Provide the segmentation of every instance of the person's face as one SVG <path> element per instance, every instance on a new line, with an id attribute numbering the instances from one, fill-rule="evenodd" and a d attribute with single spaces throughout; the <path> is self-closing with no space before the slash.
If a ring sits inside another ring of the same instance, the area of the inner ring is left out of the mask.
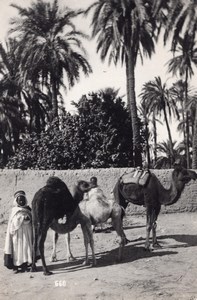
<path id="1" fill-rule="evenodd" d="M 25 196 L 21 196 L 23 195 L 19 196 L 18 195 L 16 202 L 17 200 L 17 203 L 21 206 L 25 206 L 26 202 L 26 200 Z"/>

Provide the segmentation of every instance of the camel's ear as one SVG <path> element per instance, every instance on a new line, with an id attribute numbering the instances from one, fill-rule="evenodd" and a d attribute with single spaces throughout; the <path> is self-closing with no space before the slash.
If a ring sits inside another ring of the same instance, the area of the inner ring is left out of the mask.
<path id="1" fill-rule="evenodd" d="M 174 168 L 179 167 L 181 167 L 181 159 L 179 158 L 177 158 L 174 163 Z"/>

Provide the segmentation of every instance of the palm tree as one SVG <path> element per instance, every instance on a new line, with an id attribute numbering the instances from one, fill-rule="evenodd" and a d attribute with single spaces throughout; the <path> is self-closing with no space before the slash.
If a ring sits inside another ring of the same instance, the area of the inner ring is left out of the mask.
<path id="1" fill-rule="evenodd" d="M 139 95 L 142 97 L 140 105 L 140 114 L 141 114 L 145 124 L 148 128 L 145 129 L 145 132 L 147 132 L 146 136 L 148 136 L 148 140 L 146 141 L 147 145 L 149 142 L 150 144 L 148 147 L 145 147 L 150 150 L 151 146 L 151 141 L 153 140 L 153 163 L 155 163 L 157 159 L 157 123 L 163 124 L 162 123 L 156 116 L 156 110 L 155 110 L 151 108 L 150 110 L 150 106 L 147 102 L 147 99 L 143 97 L 143 93 Z M 145 83 L 143 89 L 143 91 L 147 89 L 146 88 L 147 83 Z M 150 125 L 149 127 L 150 123 L 152 128 L 150 129 L 149 130 Z M 147 160 L 149 155 L 147 152 Z"/>
<path id="2" fill-rule="evenodd" d="M 31 80 L 37 88 L 39 84 L 45 87 L 51 86 L 51 91 L 52 117 L 58 117 L 58 98 L 61 86 L 65 88 L 73 86 L 80 77 L 80 71 L 87 75 L 91 72 L 91 68 L 85 57 L 85 51 L 82 45 L 81 39 L 87 36 L 80 31 L 76 31 L 75 27 L 73 23 L 73 18 L 77 16 L 80 12 L 75 12 L 67 8 L 60 10 L 57 0 L 54 0 L 52 4 L 51 3 L 41 0 L 32 3 L 30 7 L 26 9 L 14 4 L 11 5 L 18 10 L 19 16 L 11 21 L 12 28 L 11 32 L 17 33 L 22 47 L 23 47 L 22 56 L 22 66 L 23 68 L 25 81 Z M 64 82 L 65 77 L 67 80 L 67 86 Z"/>
<path id="3" fill-rule="evenodd" d="M 14 39 L 10 39 L 5 43 L 5 47 L 0 43 L 0 73 L 1 77 L 0 82 L 0 108 L 1 130 L 1 135 L 3 140 L 7 144 L 6 138 L 11 143 L 13 150 L 17 149 L 19 143 L 20 133 L 25 131 L 26 123 L 24 117 L 24 106 L 21 100 L 20 93 L 22 88 L 20 78 L 20 54 L 17 48 L 18 42 Z"/>
<path id="4" fill-rule="evenodd" d="M 148 55 L 150 57 L 154 50 L 153 34 L 155 26 L 155 22 L 152 16 L 152 6 L 151 1 L 137 0 L 99 0 L 93 4 L 87 9 L 86 14 L 94 8 L 94 12 L 92 18 L 92 38 L 97 37 L 97 52 L 100 52 L 101 59 L 104 60 L 108 57 L 110 64 L 112 59 L 116 65 L 119 60 L 126 65 L 127 91 L 128 106 L 130 111 L 133 135 L 133 143 L 134 165 L 141 165 L 141 151 L 139 121 L 137 111 L 135 88 L 135 67 L 139 53 L 142 58 L 142 54 Z"/>
<path id="5" fill-rule="evenodd" d="M 194 117 L 193 128 L 192 133 L 193 131 L 192 138 L 192 168 L 195 169 L 197 168 L 197 95 L 195 94 L 194 96 L 190 97 L 190 98 L 187 105 L 187 110 L 191 110 L 193 113 Z"/>
<path id="6" fill-rule="evenodd" d="M 151 168 L 151 164 L 150 149 L 150 144 L 149 142 L 151 134 L 149 127 L 150 121 L 149 117 L 149 113 L 147 109 L 147 106 L 142 103 L 141 104 L 138 109 L 139 111 L 140 116 L 144 125 L 144 133 L 145 145 L 144 149 L 145 161 L 147 167 L 150 168 Z"/>
<path id="7" fill-rule="evenodd" d="M 164 39 L 165 43 L 171 36 L 172 40 L 172 49 L 175 50 L 177 45 L 178 40 L 181 36 L 183 38 L 187 35 L 189 35 L 194 41 L 197 31 L 197 26 L 196 28 L 197 20 L 197 5 L 195 0 L 186 1 L 184 0 L 173 0 L 169 1 L 169 6 L 166 25 L 165 28 L 165 32 Z M 156 0 L 158 6 L 164 1 L 162 0 Z"/>
<path id="8" fill-rule="evenodd" d="M 155 77 L 155 80 L 151 81 L 148 82 L 143 85 L 142 91 L 140 95 L 143 103 L 147 106 L 149 113 L 153 111 L 155 115 L 159 115 L 160 117 L 161 113 L 163 113 L 166 126 L 168 134 L 170 148 L 171 150 L 171 158 L 172 162 L 174 160 L 173 147 L 171 132 L 168 119 L 168 114 L 171 118 L 171 112 L 175 112 L 174 111 L 171 101 L 169 91 L 165 83 L 163 84 L 160 77 Z"/>
<path id="9" fill-rule="evenodd" d="M 185 89 L 183 80 L 179 80 L 172 84 L 172 86 L 169 90 L 171 97 L 172 100 L 177 107 L 177 119 L 179 122 L 178 128 L 177 129 L 181 131 L 183 134 L 183 138 L 184 142 L 185 140 L 186 133 L 184 123 L 185 125 L 185 108 L 184 93 Z"/>
<path id="10" fill-rule="evenodd" d="M 28 89 L 23 89 L 21 93 L 24 99 L 27 106 L 26 119 L 30 120 L 29 121 L 28 128 L 30 133 L 34 132 L 38 133 L 42 133 L 40 132 L 45 129 L 46 125 L 50 122 L 50 116 L 49 112 L 51 109 L 51 104 L 50 97 L 46 94 L 39 90 L 39 89 L 32 86 L 28 86 Z"/>
<path id="11" fill-rule="evenodd" d="M 164 141 L 158 144 L 157 146 L 157 150 L 160 154 L 158 157 L 154 167 L 157 168 L 166 168 L 168 169 L 173 167 L 172 161 L 171 158 L 171 143 L 168 139 L 166 142 Z M 175 160 L 179 159 L 184 166 L 185 164 L 185 159 L 183 155 L 182 156 L 183 148 L 183 144 L 181 143 L 177 145 L 175 144 L 178 142 L 174 141 L 173 140 L 172 146 L 173 150 L 173 154 L 174 160 Z"/>
<path id="12" fill-rule="evenodd" d="M 187 105 L 188 99 L 188 81 L 194 73 L 193 70 L 193 65 L 197 65 L 197 47 L 195 46 L 196 42 L 192 39 L 190 35 L 186 34 L 183 38 L 178 37 L 178 40 L 177 49 L 173 50 L 174 56 L 168 63 L 168 71 L 175 75 L 178 73 L 184 82 L 185 92 L 184 90 L 184 95 L 185 105 Z M 189 125 L 188 114 L 186 111 L 186 137 L 185 141 L 186 147 L 187 167 L 189 168 L 190 167 L 189 146 Z M 180 53 L 180 55 L 175 56 L 176 53 Z"/>

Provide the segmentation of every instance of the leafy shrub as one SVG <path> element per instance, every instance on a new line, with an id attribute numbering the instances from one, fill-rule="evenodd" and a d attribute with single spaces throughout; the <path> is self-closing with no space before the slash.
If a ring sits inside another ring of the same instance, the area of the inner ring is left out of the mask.
<path id="1" fill-rule="evenodd" d="M 68 169 L 91 168 L 116 167 L 132 166 L 132 131 L 129 118 L 129 114 L 122 99 L 117 97 L 117 93 L 110 89 L 104 92 L 90 94 L 81 98 L 78 103 L 73 103 L 77 111 L 75 115 L 68 113 L 64 113 L 59 122 L 55 121 L 41 134 L 33 134 L 25 137 L 22 142 L 16 154 L 8 161 L 7 168 L 34 169 Z"/>

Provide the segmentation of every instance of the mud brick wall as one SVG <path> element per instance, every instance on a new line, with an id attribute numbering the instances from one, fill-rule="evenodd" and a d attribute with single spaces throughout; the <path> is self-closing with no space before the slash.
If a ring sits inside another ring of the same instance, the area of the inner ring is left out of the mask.
<path id="1" fill-rule="evenodd" d="M 88 181 L 93 176 L 97 176 L 99 185 L 100 185 L 107 197 L 109 197 L 118 178 L 126 171 L 132 170 L 128 168 L 111 168 L 107 169 L 99 169 L 77 170 L 54 171 L 54 170 L 43 171 L 35 170 L 27 170 L 23 171 L 19 170 L 0 170 L 0 223 L 7 221 L 13 201 L 13 196 L 14 192 L 20 189 L 25 190 L 30 206 L 34 195 L 38 189 L 44 186 L 49 176 L 57 176 L 63 180 L 67 184 L 68 188 L 72 191 L 74 185 L 78 180 L 83 179 Z M 177 203 L 172 205 L 173 206 L 162 207 L 162 213 L 166 213 L 190 211 L 197 211 L 197 182 L 192 181 L 186 185 L 181 197 Z M 172 170 L 152 170 L 157 175 L 159 179 L 166 188 L 170 186 Z M 129 214 L 140 214 L 145 213 L 144 208 L 131 204 L 130 203 L 125 213 Z"/>

